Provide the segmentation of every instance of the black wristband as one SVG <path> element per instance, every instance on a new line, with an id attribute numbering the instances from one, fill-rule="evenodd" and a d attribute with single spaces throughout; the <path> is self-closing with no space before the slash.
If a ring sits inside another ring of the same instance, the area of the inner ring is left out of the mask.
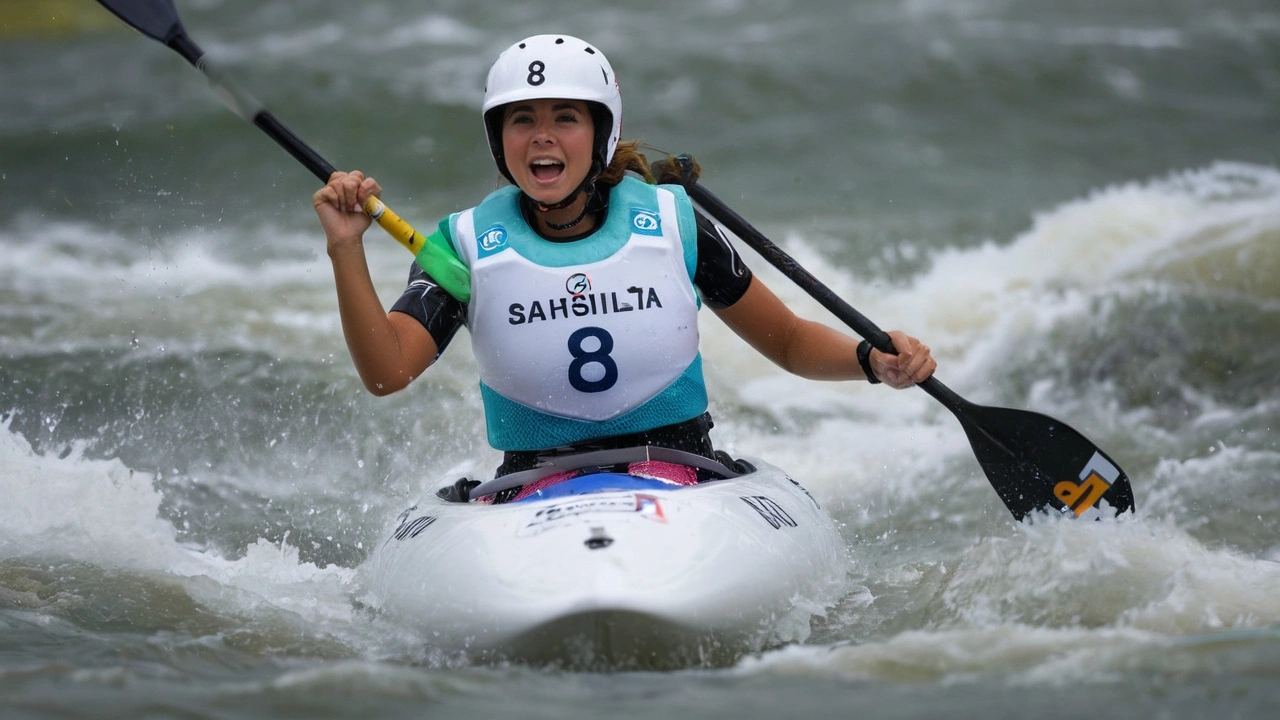
<path id="1" fill-rule="evenodd" d="M 858 345 L 856 354 L 858 362 L 865 374 L 867 381 L 871 384 L 877 384 L 882 382 L 875 374 L 871 367 L 870 356 L 872 345 L 868 340 L 864 339 Z"/>

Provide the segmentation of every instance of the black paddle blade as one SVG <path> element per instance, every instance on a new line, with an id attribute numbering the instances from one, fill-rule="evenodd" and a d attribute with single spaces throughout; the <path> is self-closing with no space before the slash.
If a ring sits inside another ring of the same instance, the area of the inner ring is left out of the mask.
<path id="1" fill-rule="evenodd" d="M 1057 419 L 1030 411 L 978 406 L 963 400 L 963 412 L 952 409 L 964 428 L 979 463 L 996 491 L 1017 520 L 1022 520 L 1030 514 L 1043 511 L 1055 511 L 1080 517 L 1104 500 L 1117 515 L 1134 510 L 1134 498 L 1128 477 L 1112 459 L 1080 433 Z"/>
<path id="2" fill-rule="evenodd" d="M 98 0 L 99 3 L 126 23 L 145 35 L 166 44 L 170 43 L 175 37 L 184 33 L 181 21 L 172 0 Z"/>

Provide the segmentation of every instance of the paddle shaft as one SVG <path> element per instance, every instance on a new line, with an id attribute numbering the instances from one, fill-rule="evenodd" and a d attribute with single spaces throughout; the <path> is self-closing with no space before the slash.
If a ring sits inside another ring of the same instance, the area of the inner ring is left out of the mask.
<path id="1" fill-rule="evenodd" d="M 335 168 L 250 95 L 236 84 L 212 71 L 205 61 L 205 53 L 186 33 L 178 33 L 164 43 L 207 75 L 227 104 L 238 114 L 259 128 L 316 176 L 323 183 L 327 183 Z"/>

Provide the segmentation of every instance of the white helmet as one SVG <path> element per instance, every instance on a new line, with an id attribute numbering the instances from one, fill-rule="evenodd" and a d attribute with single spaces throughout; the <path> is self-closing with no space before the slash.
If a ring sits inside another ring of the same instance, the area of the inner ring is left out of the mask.
<path id="1" fill-rule="evenodd" d="M 593 152 L 593 167 L 587 178 L 588 183 L 607 167 L 613 156 L 620 138 L 622 106 L 618 83 L 610 63 L 602 53 L 582 40 L 568 35 L 536 35 L 514 44 L 501 54 L 489 71 L 482 108 L 490 149 L 501 173 L 514 183 L 503 156 L 501 113 L 496 110 L 511 102 L 535 99 L 570 99 L 587 101 L 592 110 L 595 129 Z"/>

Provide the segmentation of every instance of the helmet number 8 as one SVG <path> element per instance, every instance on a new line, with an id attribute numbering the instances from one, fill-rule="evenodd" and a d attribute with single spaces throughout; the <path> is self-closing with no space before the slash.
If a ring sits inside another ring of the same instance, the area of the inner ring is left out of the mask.
<path id="1" fill-rule="evenodd" d="M 534 60 L 528 67 L 529 73 L 527 77 L 528 84 L 532 86 L 538 86 L 545 82 L 545 65 L 542 61 Z"/>
<path id="2" fill-rule="evenodd" d="M 581 392 L 588 393 L 603 392 L 614 386 L 618 379 L 618 366 L 610 354 L 614 347 L 614 340 L 609 332 L 599 327 L 589 326 L 578 329 L 568 337 L 568 349 L 573 358 L 568 370 L 568 378 L 572 387 Z M 588 380 L 584 375 L 584 367 L 592 364 L 599 365 L 603 370 L 603 374 L 598 380 Z M 585 339 L 594 337 L 599 343 L 597 350 L 589 351 L 583 347 Z"/>

